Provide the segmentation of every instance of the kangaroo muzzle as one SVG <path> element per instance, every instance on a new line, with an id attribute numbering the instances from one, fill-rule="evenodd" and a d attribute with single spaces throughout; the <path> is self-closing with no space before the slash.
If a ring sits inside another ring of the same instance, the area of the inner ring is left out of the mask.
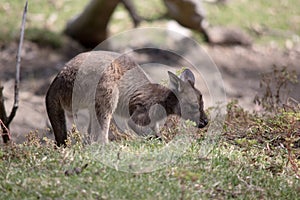
<path id="1" fill-rule="evenodd" d="M 198 128 L 204 128 L 206 126 L 208 126 L 206 125 L 210 122 L 209 121 L 208 119 L 203 119 L 202 121 L 201 119 L 198 125 Z"/>

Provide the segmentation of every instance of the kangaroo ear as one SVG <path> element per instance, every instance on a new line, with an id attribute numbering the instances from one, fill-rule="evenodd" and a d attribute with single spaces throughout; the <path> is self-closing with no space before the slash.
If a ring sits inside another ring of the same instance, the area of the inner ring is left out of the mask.
<path id="1" fill-rule="evenodd" d="M 194 88 L 195 81 L 195 79 L 194 75 L 191 70 L 187 69 L 186 69 L 181 73 L 180 78 L 181 80 L 185 82 L 189 82 Z"/>
<path id="2" fill-rule="evenodd" d="M 182 83 L 181 79 L 171 72 L 169 70 L 168 72 L 170 83 L 170 88 L 171 90 L 181 92 L 182 90 Z"/>

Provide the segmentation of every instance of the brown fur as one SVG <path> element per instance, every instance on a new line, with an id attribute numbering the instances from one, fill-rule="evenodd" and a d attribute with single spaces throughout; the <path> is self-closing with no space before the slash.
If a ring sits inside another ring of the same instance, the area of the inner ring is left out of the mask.
<path id="1" fill-rule="evenodd" d="M 194 120 L 200 128 L 207 124 L 207 119 L 203 109 L 202 95 L 194 86 L 194 77 L 191 71 L 186 71 L 181 79 L 169 72 L 171 89 L 158 84 L 152 84 L 137 63 L 126 56 L 110 52 L 98 51 L 93 52 L 84 53 L 77 56 L 67 63 L 61 72 L 59 73 L 50 86 L 46 96 L 46 103 L 47 111 L 53 130 L 57 144 L 60 145 L 64 144 L 67 137 L 65 110 L 69 113 L 75 113 L 82 108 L 88 107 L 90 115 L 90 123 L 89 130 L 94 140 L 98 139 L 103 143 L 108 142 L 108 130 L 113 114 L 127 118 L 129 127 L 139 134 L 144 135 L 143 127 L 148 126 L 157 132 L 157 122 L 161 120 L 164 116 L 173 114 L 181 116 L 184 118 Z M 188 108 L 186 114 L 182 113 L 180 105 Z M 166 111 L 165 115 L 161 111 L 157 105 L 162 106 Z M 91 87 L 97 80 L 98 82 L 95 87 L 95 94 Z M 74 87 L 79 89 L 73 91 Z"/>

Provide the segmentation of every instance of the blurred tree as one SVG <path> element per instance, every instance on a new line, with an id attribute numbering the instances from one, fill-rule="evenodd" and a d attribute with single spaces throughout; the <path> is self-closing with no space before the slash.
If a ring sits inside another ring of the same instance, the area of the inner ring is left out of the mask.
<path id="1" fill-rule="evenodd" d="M 220 27 L 210 26 L 206 18 L 206 13 L 201 0 L 164 0 L 166 6 L 168 11 L 168 15 L 175 20 L 180 24 L 186 27 L 197 31 L 203 34 L 205 41 L 211 44 L 226 45 L 251 45 L 251 39 L 248 35 L 238 28 L 229 27 Z M 226 3 L 226 0 L 217 0 L 213 1 L 209 1 L 212 2 Z"/>
<path id="2" fill-rule="evenodd" d="M 76 40 L 84 46 L 92 48 L 99 44 L 99 43 L 107 38 L 107 26 L 113 12 L 120 1 L 121 0 L 91 0 L 85 8 L 82 13 L 77 16 L 73 19 L 68 22 L 65 30 L 65 34 Z"/>
<path id="3" fill-rule="evenodd" d="M 88 48 L 92 48 L 94 47 L 107 38 L 107 34 L 108 32 L 107 27 L 110 19 L 115 9 L 120 2 L 124 4 L 125 7 L 128 11 L 132 19 L 135 26 L 138 26 L 141 20 L 139 16 L 137 15 L 133 5 L 130 0 L 91 0 L 85 8 L 82 13 L 77 16 L 73 19 L 68 22 L 64 32 L 67 35 L 76 40 L 84 46 Z"/>
<path id="4" fill-rule="evenodd" d="M 124 4 L 125 7 L 128 11 L 135 25 L 138 26 L 142 19 L 137 14 L 131 0 L 91 0 L 90 2 L 80 15 L 71 20 L 67 25 L 65 30 L 65 34 L 80 42 L 84 46 L 90 48 L 94 47 L 107 38 L 107 27 L 112 14 L 119 2 Z M 247 45 L 251 44 L 251 38 L 241 30 L 237 28 L 210 27 L 206 19 L 204 7 L 201 0 L 163 0 L 165 4 L 169 16 L 183 26 L 198 31 L 204 36 L 204 40 L 212 44 L 226 44 L 235 45 L 233 44 Z M 226 2 L 223 0 L 215 0 L 217 1 Z"/>
<path id="5" fill-rule="evenodd" d="M 209 37 L 207 33 L 207 29 L 208 23 L 205 18 L 205 11 L 202 4 L 202 1 L 196 0 L 164 0 L 164 2 L 166 6 L 168 11 L 168 15 L 175 20 L 181 25 L 194 30 L 198 31 L 203 34 L 205 42 L 209 42 Z"/>

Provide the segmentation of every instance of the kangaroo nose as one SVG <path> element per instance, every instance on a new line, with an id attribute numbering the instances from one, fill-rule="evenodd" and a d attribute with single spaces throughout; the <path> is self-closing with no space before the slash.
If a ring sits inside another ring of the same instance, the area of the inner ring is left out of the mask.
<path id="1" fill-rule="evenodd" d="M 208 123 L 209 122 L 208 119 L 205 119 L 201 120 L 198 126 L 198 128 L 204 128 Z"/>

